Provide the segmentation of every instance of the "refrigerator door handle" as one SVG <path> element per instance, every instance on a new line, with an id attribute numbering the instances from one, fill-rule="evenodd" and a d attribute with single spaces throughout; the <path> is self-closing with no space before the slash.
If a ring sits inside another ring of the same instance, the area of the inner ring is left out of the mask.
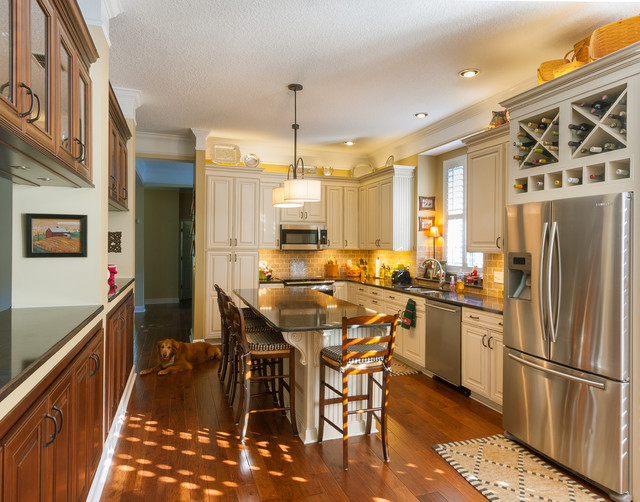
<path id="1" fill-rule="evenodd" d="M 546 247 L 548 232 L 548 222 L 545 222 L 543 227 L 542 238 L 542 242 L 540 250 L 539 274 L 538 277 L 539 278 L 538 285 L 539 314 L 543 337 L 544 342 L 548 340 L 547 331 L 547 327 L 545 311 L 544 292 L 543 279 L 544 275 L 543 274 L 546 251 Z"/>
<path id="2" fill-rule="evenodd" d="M 557 286 L 557 301 L 555 307 L 555 312 L 551 315 L 550 313 L 550 322 L 553 326 L 553 334 L 552 341 L 556 343 L 558 334 L 559 310 L 560 306 L 559 303 L 562 296 L 561 285 L 562 269 L 562 265 L 559 235 L 558 226 L 556 222 L 554 222 L 554 228 L 552 229 L 555 233 L 555 245 L 556 255 L 558 259 L 557 266 L 556 284 Z M 553 246 L 550 246 L 550 253 L 553 253 Z M 554 240 L 552 235 L 552 237 L 552 243 Z"/>
<path id="3" fill-rule="evenodd" d="M 605 383 L 593 381 L 585 378 L 572 375 L 555 370 L 551 368 L 547 368 L 521 358 L 509 352 L 507 356 L 517 362 L 543 372 L 547 373 L 569 380 L 587 385 L 601 390 L 605 390 Z"/>
<path id="4" fill-rule="evenodd" d="M 549 336 L 552 342 L 557 342 L 557 336 L 558 305 L 556 305 L 555 313 L 553 307 L 552 284 L 552 277 L 554 258 L 554 251 L 557 247 L 557 222 L 553 221 L 551 228 L 551 232 L 550 243 L 548 248 L 547 277 L 547 289 L 546 293 L 547 307 L 548 309 L 547 313 L 549 321 L 548 323 L 549 329 Z M 559 288 L 559 278 L 557 281 Z M 558 292 L 558 302 L 560 297 Z"/>

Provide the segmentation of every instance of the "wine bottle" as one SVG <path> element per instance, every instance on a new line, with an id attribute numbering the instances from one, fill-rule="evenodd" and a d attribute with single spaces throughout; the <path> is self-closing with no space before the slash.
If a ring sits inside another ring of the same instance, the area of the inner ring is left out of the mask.
<path id="1" fill-rule="evenodd" d="M 619 105 L 625 106 L 627 103 L 627 102 L 626 98 L 622 98 L 619 102 Z"/>
<path id="2" fill-rule="evenodd" d="M 569 129 L 579 131 L 589 131 L 594 127 L 592 124 L 588 123 L 582 123 L 580 124 L 569 124 L 568 127 Z"/>
<path id="3" fill-rule="evenodd" d="M 548 118 L 542 118 L 539 120 L 543 123 L 548 124 L 552 124 L 553 122 L 553 120 Z"/>
<path id="4" fill-rule="evenodd" d="M 537 153 L 544 154 L 545 152 L 543 148 L 536 148 L 532 150 L 533 153 Z"/>
<path id="5" fill-rule="evenodd" d="M 515 141 L 513 144 L 515 146 L 524 146 L 529 147 L 535 145 L 536 142 L 534 141 L 520 142 Z"/>
<path id="6" fill-rule="evenodd" d="M 538 128 L 539 124 L 535 122 L 528 122 L 527 125 L 528 127 L 533 128 Z"/>
<path id="7" fill-rule="evenodd" d="M 541 188 L 544 186 L 544 182 L 542 181 L 536 181 L 535 183 L 536 187 Z"/>
<path id="8" fill-rule="evenodd" d="M 525 183 L 516 183 L 515 185 L 514 183 L 514 188 L 526 191 L 527 189 L 527 184 Z"/>
<path id="9" fill-rule="evenodd" d="M 592 108 L 593 106 L 593 104 L 591 103 L 585 102 L 581 102 L 577 105 L 581 107 L 585 107 Z"/>
<path id="10" fill-rule="evenodd" d="M 558 151 L 559 149 L 559 147 L 557 146 L 547 146 L 547 149 L 550 151 Z"/>
<path id="11" fill-rule="evenodd" d="M 626 118 L 626 111 L 622 110 L 617 113 L 618 114 L 614 113 L 610 114 L 609 117 L 610 118 L 616 120 L 618 120 Z"/>
<path id="12" fill-rule="evenodd" d="M 548 159 L 544 158 L 540 159 L 537 159 L 532 161 L 535 165 L 544 164 L 546 164 L 550 162 Z"/>
<path id="13" fill-rule="evenodd" d="M 581 178 L 577 177 L 569 177 L 568 176 L 567 181 L 569 184 L 580 184 L 581 182 Z"/>
<path id="14" fill-rule="evenodd" d="M 625 169 L 616 169 L 615 172 L 616 175 L 623 176 L 627 176 L 629 173 L 629 171 Z"/>
<path id="15" fill-rule="evenodd" d="M 557 130 L 553 130 L 552 129 L 551 134 L 555 136 L 559 136 L 559 131 Z"/>
<path id="16" fill-rule="evenodd" d="M 592 131 L 588 130 L 577 130 L 573 132 L 580 137 L 585 137 Z"/>
<path id="17" fill-rule="evenodd" d="M 605 110 L 609 108 L 612 104 L 611 102 L 601 101 L 593 104 L 592 109 L 593 110 Z"/>
<path id="18" fill-rule="evenodd" d="M 627 133 L 627 132 L 626 128 L 623 128 L 619 130 L 619 134 L 624 135 L 628 134 Z"/>
<path id="19" fill-rule="evenodd" d="M 554 125 L 559 125 L 559 119 L 555 119 L 557 120 L 553 120 L 551 124 Z"/>
<path id="20" fill-rule="evenodd" d="M 562 186 L 562 181 L 560 179 L 556 179 L 555 181 L 554 179 L 554 185 L 558 186 Z"/>
<path id="21" fill-rule="evenodd" d="M 602 147 L 604 151 L 609 151 L 614 150 L 618 148 L 618 145 L 615 143 L 611 143 L 605 143 Z"/>
<path id="22" fill-rule="evenodd" d="M 532 162 L 528 161 L 529 162 L 524 162 L 523 165 L 527 167 L 533 167 L 537 165 Z"/>
<path id="23" fill-rule="evenodd" d="M 518 131 L 520 132 L 517 132 L 517 136 L 520 137 L 524 137 L 528 138 L 529 137 L 527 133 L 522 131 Z"/>
<path id="24" fill-rule="evenodd" d="M 568 144 L 569 146 L 574 147 L 580 146 L 581 144 L 584 140 L 579 140 L 581 141 L 569 141 Z"/>
<path id="25" fill-rule="evenodd" d="M 556 141 L 542 141 L 543 145 L 548 146 L 557 146 L 558 144 L 558 142 Z"/>
<path id="26" fill-rule="evenodd" d="M 581 153 L 599 153 L 603 151 L 603 148 L 598 146 L 594 146 L 587 149 L 588 148 L 583 148 L 581 149 Z"/>
<path id="27" fill-rule="evenodd" d="M 540 128 L 536 128 L 535 130 L 534 128 L 534 132 L 538 134 L 543 134 L 545 131 L 545 129 Z"/>
<path id="28" fill-rule="evenodd" d="M 531 148 L 526 146 L 519 146 L 516 148 L 522 151 L 526 151 L 527 152 L 531 150 Z"/>
<path id="29" fill-rule="evenodd" d="M 521 155 L 514 155 L 513 157 L 515 160 L 522 161 L 525 159 L 525 156 Z"/>
<path id="30" fill-rule="evenodd" d="M 590 179 L 600 181 L 604 181 L 604 173 L 600 173 L 602 174 L 592 174 L 590 175 Z"/>

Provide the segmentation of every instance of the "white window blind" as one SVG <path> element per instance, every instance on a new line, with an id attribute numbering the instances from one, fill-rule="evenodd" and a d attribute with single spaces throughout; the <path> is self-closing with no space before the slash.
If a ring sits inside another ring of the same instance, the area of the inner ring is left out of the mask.
<path id="1" fill-rule="evenodd" d="M 469 270 L 476 266 L 481 270 L 483 265 L 483 253 L 466 253 L 466 156 L 444 161 L 444 198 L 445 202 L 444 213 L 444 223 L 445 255 L 447 263 L 447 267 L 459 270 Z"/>

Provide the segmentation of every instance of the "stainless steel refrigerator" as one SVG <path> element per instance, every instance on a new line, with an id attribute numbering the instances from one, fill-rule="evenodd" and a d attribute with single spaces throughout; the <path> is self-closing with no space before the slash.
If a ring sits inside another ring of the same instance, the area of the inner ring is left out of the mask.
<path id="1" fill-rule="evenodd" d="M 506 235 L 504 313 L 504 386 L 503 425 L 508 434 L 578 474 L 600 485 L 623 500 L 629 499 L 630 485 L 630 342 L 631 330 L 632 193 L 613 194 L 507 206 L 506 211 Z"/>

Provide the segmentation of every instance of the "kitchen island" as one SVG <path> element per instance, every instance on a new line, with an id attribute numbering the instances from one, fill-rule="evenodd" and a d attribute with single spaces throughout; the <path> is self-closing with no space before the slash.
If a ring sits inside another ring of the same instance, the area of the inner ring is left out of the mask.
<path id="1" fill-rule="evenodd" d="M 304 443 L 317 442 L 319 383 L 319 353 L 324 346 L 341 344 L 342 318 L 374 314 L 371 310 L 307 288 L 290 287 L 281 289 L 264 288 L 234 290 L 234 293 L 270 325 L 282 333 L 286 341 L 296 348 L 296 415 L 301 438 Z M 349 436 L 364 434 L 365 423 L 363 414 L 349 416 Z M 349 377 L 349 387 L 359 394 L 366 388 L 366 375 L 354 375 Z M 341 423 L 341 406 L 330 406 L 325 411 L 325 415 L 336 423 Z M 328 383 L 338 389 L 341 385 L 341 380 L 337 372 L 328 372 Z M 343 437 L 331 428 L 326 428 L 324 440 Z M 380 400 L 379 389 L 374 385 L 374 400 Z M 356 408 L 359 403 L 351 403 L 350 407 Z M 382 328 L 358 328 L 369 330 Z"/>

